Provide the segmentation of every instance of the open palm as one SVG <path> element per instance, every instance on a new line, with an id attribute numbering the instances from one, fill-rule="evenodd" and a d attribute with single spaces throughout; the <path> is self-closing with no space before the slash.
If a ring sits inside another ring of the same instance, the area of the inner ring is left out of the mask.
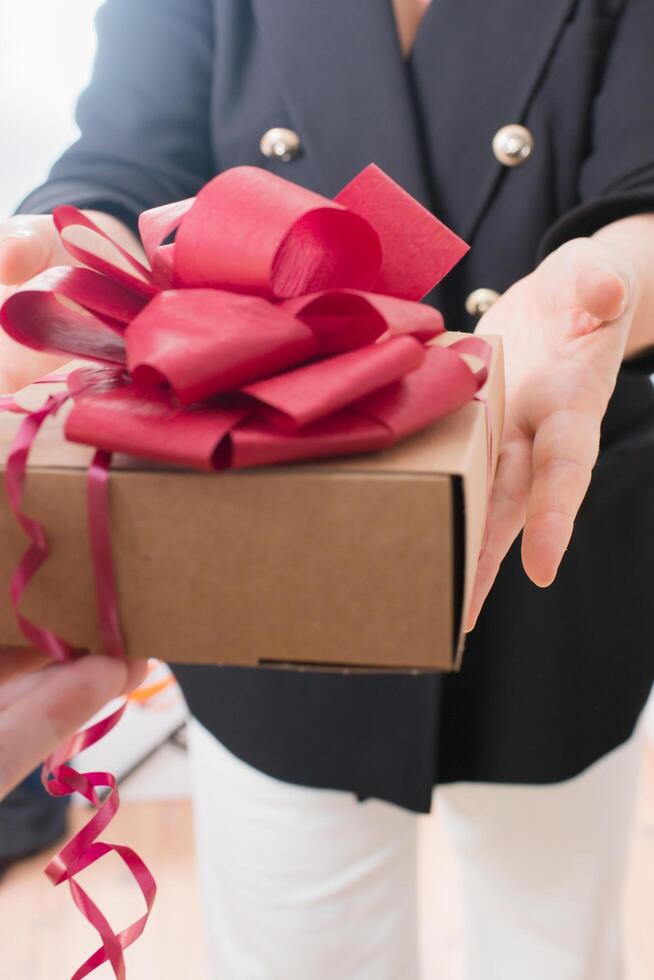
<path id="1" fill-rule="evenodd" d="M 618 249 L 608 243 L 592 239 L 576 239 L 556 250 L 535 271 L 508 290 L 481 319 L 476 333 L 497 334 L 503 338 L 506 370 L 506 421 L 499 462 L 491 498 L 487 537 L 481 556 L 467 625 L 470 630 L 494 581 L 503 558 L 523 527 L 522 556 L 525 571 L 539 587 L 552 583 L 571 536 L 575 517 L 586 493 L 599 449 L 600 426 L 623 358 L 637 300 L 637 276 Z"/>

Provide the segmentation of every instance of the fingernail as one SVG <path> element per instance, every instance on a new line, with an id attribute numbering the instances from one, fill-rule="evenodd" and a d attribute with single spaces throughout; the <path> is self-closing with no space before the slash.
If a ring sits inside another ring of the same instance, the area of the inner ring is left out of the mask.
<path id="1" fill-rule="evenodd" d="M 618 315 L 622 315 L 628 303 L 629 295 L 631 288 L 631 283 L 618 273 L 613 270 L 607 273 L 618 282 L 619 282 L 623 290 L 623 297 L 620 304 Z"/>
<path id="2" fill-rule="evenodd" d="M 616 311 L 611 313 L 611 319 L 616 319 L 624 313 L 629 301 L 632 285 L 628 279 L 619 271 L 612 267 L 598 265 L 593 271 L 599 285 L 601 283 L 606 284 L 608 279 L 618 283 L 621 288 L 622 296 Z"/>
<path id="3" fill-rule="evenodd" d="M 464 631 L 466 634 L 471 632 L 474 628 L 476 624 L 478 614 L 475 610 L 474 616 L 470 610 L 465 621 Z"/>
<path id="4" fill-rule="evenodd" d="M 619 275 L 612 273 L 604 272 L 605 281 L 609 277 L 619 284 L 621 291 L 621 298 L 617 307 L 611 311 L 611 319 L 616 319 L 622 316 L 628 304 L 629 296 L 629 286 Z"/>

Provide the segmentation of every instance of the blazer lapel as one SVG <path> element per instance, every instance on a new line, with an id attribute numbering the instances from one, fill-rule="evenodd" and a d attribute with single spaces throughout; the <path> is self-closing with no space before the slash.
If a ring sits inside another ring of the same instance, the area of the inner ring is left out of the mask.
<path id="1" fill-rule="evenodd" d="M 257 22 L 268 46 L 305 150 L 314 162 L 323 193 L 332 196 L 369 162 L 375 162 L 422 203 L 429 205 L 429 190 L 406 68 L 401 54 L 390 0 L 251 0 Z"/>
<path id="2" fill-rule="evenodd" d="M 574 0 L 432 0 L 432 8 L 423 22 L 414 47 L 411 63 L 421 107 L 422 123 L 428 148 L 439 213 L 460 235 L 470 240 L 491 194 L 506 170 L 494 157 L 491 146 L 494 133 L 503 125 L 522 122 L 558 39 L 576 4 Z"/>

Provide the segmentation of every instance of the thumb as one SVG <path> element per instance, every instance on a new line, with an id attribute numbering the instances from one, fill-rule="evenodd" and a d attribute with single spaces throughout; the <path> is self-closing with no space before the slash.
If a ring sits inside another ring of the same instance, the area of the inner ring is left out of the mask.
<path id="1" fill-rule="evenodd" d="M 565 310 L 574 310 L 587 315 L 576 324 L 575 333 L 584 333 L 596 329 L 601 323 L 612 321 L 622 316 L 630 305 L 635 301 L 637 276 L 628 259 L 611 243 L 592 238 L 572 240 L 561 246 L 544 260 L 538 270 L 541 298 L 550 309 Z"/>
<path id="2" fill-rule="evenodd" d="M 56 253 L 58 241 L 55 226 L 50 216 L 41 215 L 37 216 L 19 216 L 0 224 L 0 283 L 9 286 L 19 285 L 48 268 L 52 263 Z"/>
<path id="3" fill-rule="evenodd" d="M 580 308 L 601 322 L 611 321 L 622 315 L 627 307 L 631 291 L 629 282 L 615 270 L 607 267 L 596 266 L 582 269 L 578 274 L 576 284 L 577 303 Z"/>

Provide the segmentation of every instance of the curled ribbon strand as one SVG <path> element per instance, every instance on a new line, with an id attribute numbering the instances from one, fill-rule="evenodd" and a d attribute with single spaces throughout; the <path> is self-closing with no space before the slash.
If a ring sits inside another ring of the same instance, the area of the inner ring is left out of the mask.
<path id="1" fill-rule="evenodd" d="M 116 778 L 110 773 L 80 773 L 67 764 L 75 755 L 99 741 L 118 724 L 128 706 L 126 701 L 112 714 L 68 739 L 45 761 L 42 771 L 42 782 L 48 794 L 58 797 L 79 793 L 96 808 L 96 814 L 48 864 L 45 873 L 55 886 L 67 880 L 75 905 L 100 936 L 103 945 L 73 974 L 72 980 L 81 980 L 108 960 L 117 980 L 125 980 L 126 970 L 123 953 L 143 932 L 156 897 L 156 883 L 146 865 L 131 848 L 97 841 L 97 837 L 106 829 L 120 807 Z M 17 621 L 30 644 L 60 662 L 72 659 L 76 653 L 69 644 L 51 631 L 37 626 L 20 613 L 20 600 L 29 583 L 50 553 L 43 525 L 23 512 L 22 503 L 30 450 L 44 421 L 57 413 L 70 396 L 65 393 L 48 397 L 42 409 L 29 413 L 6 395 L 0 401 L 0 409 L 25 415 L 7 459 L 5 481 L 8 498 L 15 517 L 31 543 L 11 578 L 10 593 Z M 124 657 L 111 559 L 106 495 L 109 458 L 105 453 L 97 453 L 89 472 L 89 521 L 98 595 L 98 606 L 106 654 Z M 123 861 L 139 886 L 146 904 L 146 913 L 119 934 L 114 932 L 102 912 L 76 880 L 74 876 L 110 852 L 115 852 Z M 110 790 L 104 799 L 99 798 L 98 789 Z"/>
<path id="2" fill-rule="evenodd" d="M 124 659 L 126 656 L 119 619 L 118 602 L 111 549 L 110 518 L 108 498 L 108 483 L 111 454 L 99 450 L 95 455 L 88 472 L 88 518 L 91 549 L 95 575 L 98 614 L 104 650 L 108 655 Z"/>
<path id="3" fill-rule="evenodd" d="M 42 408 L 26 415 L 13 442 L 6 464 L 5 485 L 8 499 L 13 515 L 30 541 L 30 545 L 12 575 L 10 583 L 10 597 L 17 621 L 30 645 L 51 656 L 54 660 L 63 661 L 71 659 L 74 653 L 69 644 L 50 630 L 36 626 L 20 613 L 20 601 L 30 581 L 47 559 L 49 551 L 45 530 L 40 523 L 27 515 L 22 509 L 22 503 L 30 449 L 41 427 L 48 417 L 55 415 L 69 397 L 67 393 L 49 397 Z M 16 407 L 3 406 L 11 411 L 17 411 Z"/>
<path id="4" fill-rule="evenodd" d="M 115 777 L 108 773 L 80 773 L 66 765 L 74 755 L 97 742 L 116 726 L 124 714 L 126 701 L 110 715 L 65 742 L 43 765 L 42 783 L 50 795 L 59 797 L 79 793 L 96 808 L 96 813 L 87 824 L 48 864 L 45 873 L 55 886 L 67 880 L 75 904 L 84 917 L 98 932 L 103 945 L 73 974 L 72 980 L 81 980 L 107 961 L 111 964 L 116 980 L 125 980 L 126 972 L 123 951 L 138 939 L 145 927 L 156 896 L 156 883 L 145 864 L 131 848 L 97 841 L 97 837 L 106 829 L 119 808 L 119 797 Z M 111 852 L 116 853 L 123 861 L 139 886 L 146 904 L 146 911 L 136 922 L 116 935 L 99 908 L 75 879 L 75 875 Z M 98 789 L 108 789 L 109 793 L 102 800 L 98 795 Z"/>

